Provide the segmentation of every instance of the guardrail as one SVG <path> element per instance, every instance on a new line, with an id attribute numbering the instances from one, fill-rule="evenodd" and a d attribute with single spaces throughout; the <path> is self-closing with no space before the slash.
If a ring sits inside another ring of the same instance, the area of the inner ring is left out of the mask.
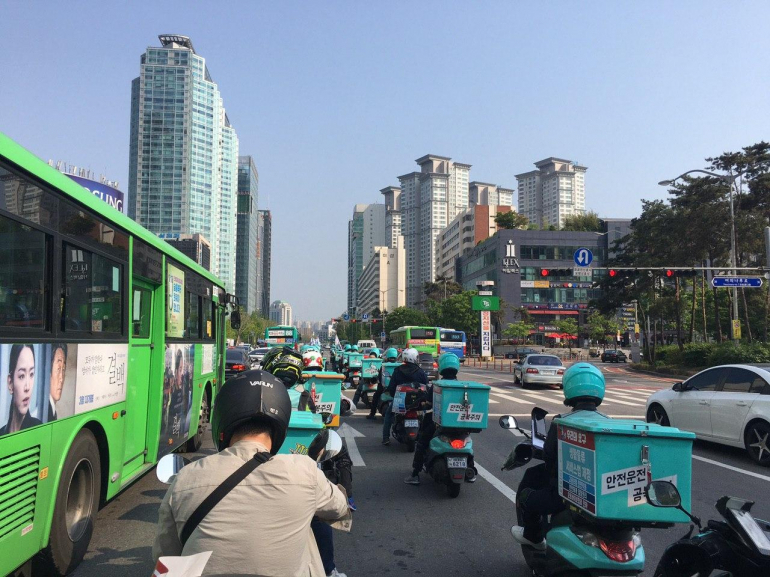
<path id="1" fill-rule="evenodd" d="M 495 370 L 512 374 L 516 361 L 512 359 L 497 358 L 493 357 L 484 358 L 476 356 L 466 356 L 464 365 L 472 367 L 483 368 L 487 370 Z M 568 361 L 579 361 L 584 360 L 586 356 L 583 352 L 576 351 L 572 353 L 559 354 L 553 355 L 559 357 L 563 362 Z M 543 353 L 547 355 L 552 353 Z"/>

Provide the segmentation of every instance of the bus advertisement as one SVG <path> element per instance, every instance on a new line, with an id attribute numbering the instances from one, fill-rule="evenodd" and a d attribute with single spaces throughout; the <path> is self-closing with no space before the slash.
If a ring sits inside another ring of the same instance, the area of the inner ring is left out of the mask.
<path id="1" fill-rule="evenodd" d="M 297 327 L 289 326 L 275 326 L 273 327 L 268 327 L 265 331 L 264 337 L 268 347 L 283 346 L 290 346 L 294 347 L 299 341 Z"/>
<path id="2" fill-rule="evenodd" d="M 419 352 L 429 353 L 435 357 L 438 357 L 438 333 L 439 329 L 434 327 L 405 326 L 390 332 L 390 342 L 401 349 L 412 347 Z"/>
<path id="3" fill-rule="evenodd" d="M 466 351 L 466 336 L 464 332 L 451 329 L 447 329 L 439 328 L 439 354 L 447 352 L 454 353 L 463 363 Z"/>
<path id="4" fill-rule="evenodd" d="M 0 388 L 0 576 L 28 569 L 37 555 L 44 575 L 71 574 L 87 551 L 100 503 L 110 500 L 156 464 L 160 457 L 174 450 L 198 450 L 208 423 L 209 409 L 224 378 L 225 316 L 237 303 L 218 278 L 151 233 L 0 133 L 0 373 L 8 385 Z"/>

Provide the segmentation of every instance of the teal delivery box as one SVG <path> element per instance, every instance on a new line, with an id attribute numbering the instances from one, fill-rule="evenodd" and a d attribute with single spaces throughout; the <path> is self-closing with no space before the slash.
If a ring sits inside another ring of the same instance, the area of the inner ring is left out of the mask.
<path id="1" fill-rule="evenodd" d="M 569 417 L 555 419 L 551 426 L 558 426 L 558 486 L 560 495 L 566 500 L 597 519 L 608 519 L 644 523 L 682 523 L 690 521 L 685 514 L 674 508 L 656 508 L 645 502 L 644 489 L 651 480 L 667 480 L 676 485 L 681 495 L 684 508 L 689 510 L 691 506 L 691 465 L 694 434 L 674 428 L 632 420 L 611 419 L 593 411 L 577 412 Z"/>
<path id="2" fill-rule="evenodd" d="M 291 415 L 286 439 L 278 453 L 281 454 L 307 454 L 308 448 L 310 444 L 318 433 L 324 427 L 321 415 L 312 413 L 308 411 L 299 411 L 293 410 Z"/>
<path id="3" fill-rule="evenodd" d="M 366 358 L 362 360 L 362 374 L 363 378 L 373 379 L 377 377 L 379 373 L 380 368 L 382 365 L 382 359 L 374 358 Z"/>
<path id="4" fill-rule="evenodd" d="M 480 383 L 470 381 L 438 380 L 433 382 L 433 398 L 434 422 L 441 427 L 477 430 L 481 430 L 487 428 L 490 387 Z"/>
<path id="5" fill-rule="evenodd" d="M 362 366 L 363 354 L 359 353 L 349 353 L 348 358 L 348 367 L 351 369 L 360 369 Z"/>
<path id="6" fill-rule="evenodd" d="M 314 401 L 318 413 L 334 415 L 333 419 L 328 426 L 333 427 L 338 427 L 340 423 L 341 395 L 341 385 L 344 380 L 344 375 L 338 373 L 325 371 L 321 372 L 311 372 L 303 373 L 303 377 L 306 381 L 304 387 L 309 390 Z"/>
<path id="7" fill-rule="evenodd" d="M 391 377 L 396 368 L 402 364 L 400 363 L 386 363 L 388 362 L 382 364 L 382 381 L 383 392 L 381 398 L 382 401 L 391 400 L 390 396 L 387 392 Z"/>

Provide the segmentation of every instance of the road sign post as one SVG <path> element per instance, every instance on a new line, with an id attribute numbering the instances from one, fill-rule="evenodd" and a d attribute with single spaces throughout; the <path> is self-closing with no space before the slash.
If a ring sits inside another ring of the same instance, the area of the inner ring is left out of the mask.
<path id="1" fill-rule="evenodd" d="M 711 283 L 714 288 L 730 288 L 734 287 L 745 288 L 760 288 L 763 284 L 763 279 L 760 277 L 749 277 L 727 276 L 713 276 Z"/>
<path id="2" fill-rule="evenodd" d="M 578 248 L 575 252 L 573 257 L 576 266 L 581 267 L 588 267 L 592 263 L 593 259 L 593 255 L 590 249 L 586 248 Z"/>

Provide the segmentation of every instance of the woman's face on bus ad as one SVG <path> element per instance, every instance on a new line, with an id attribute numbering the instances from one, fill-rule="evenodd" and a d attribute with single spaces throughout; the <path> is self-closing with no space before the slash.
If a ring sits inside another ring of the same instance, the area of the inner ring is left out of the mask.
<path id="1" fill-rule="evenodd" d="M 15 408 L 19 414 L 24 415 L 28 412 L 34 383 L 35 366 L 33 351 L 28 347 L 24 347 L 20 353 L 15 367 L 12 374 L 8 375 L 8 386 L 9 390 L 12 395 Z"/>

